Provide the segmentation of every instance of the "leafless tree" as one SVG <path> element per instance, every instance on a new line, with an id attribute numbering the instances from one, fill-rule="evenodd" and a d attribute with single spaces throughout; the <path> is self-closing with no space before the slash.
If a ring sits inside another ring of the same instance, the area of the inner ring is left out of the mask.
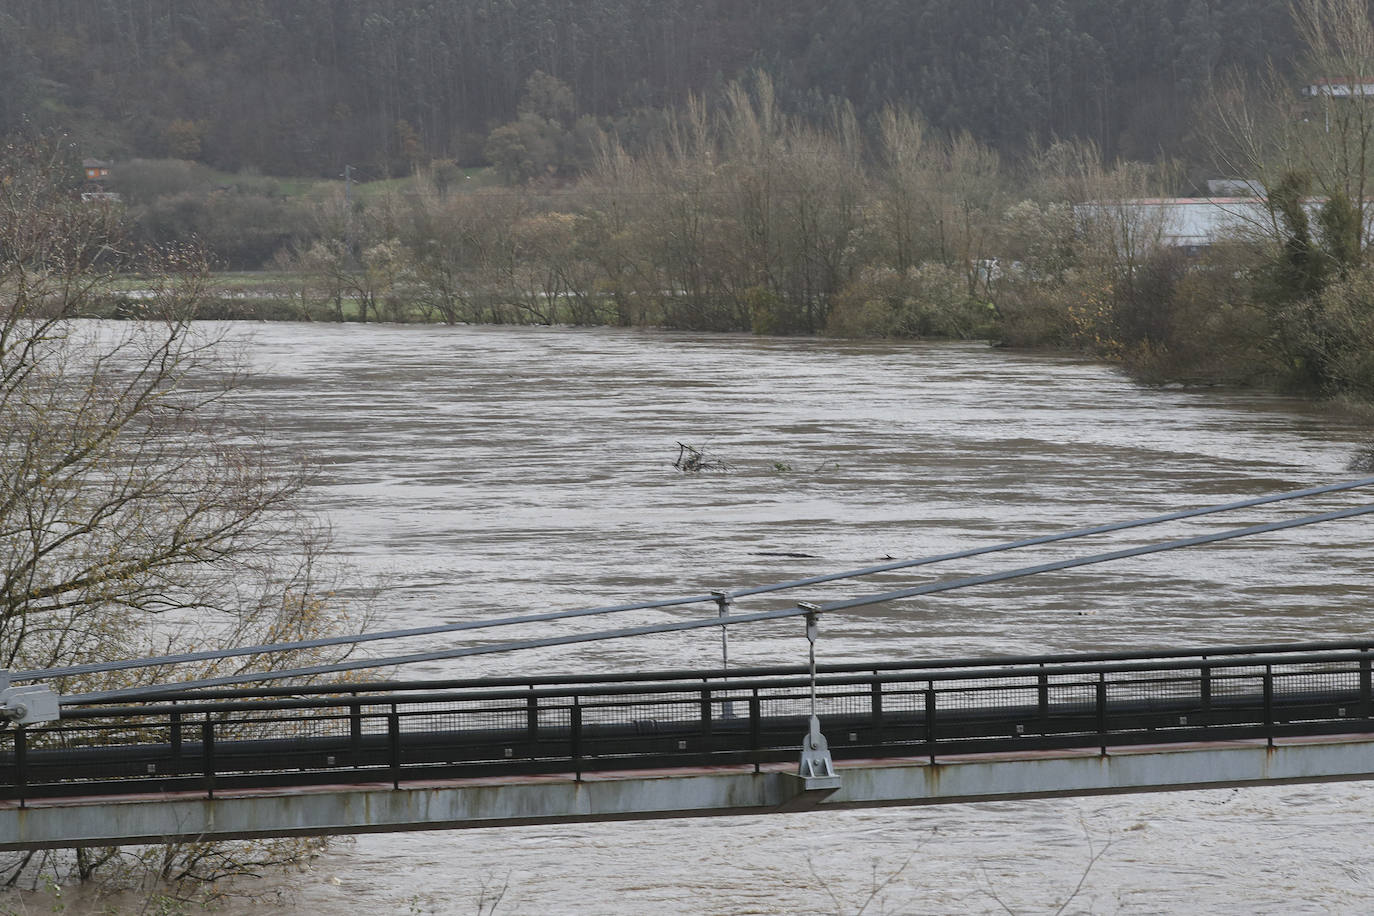
<path id="1" fill-rule="evenodd" d="M 342 619 L 328 595 L 335 578 L 324 570 L 327 531 L 306 509 L 301 498 L 310 468 L 296 457 L 284 461 L 263 435 L 235 428 L 227 399 L 242 378 L 236 361 L 216 334 L 191 320 L 204 278 L 204 259 L 194 248 L 136 254 L 122 247 L 117 210 L 84 202 L 69 179 L 69 151 L 57 142 L 7 148 L 0 157 L 0 668 L 29 669 L 216 646 L 283 641 L 337 631 Z M 230 662 L 90 675 L 55 683 L 64 692 L 147 683 L 326 657 L 302 652 L 291 658 L 244 657 Z M 185 846 L 160 870 L 170 881 L 223 872 L 224 855 Z M 112 856 L 82 850 L 72 870 L 85 879 Z M 129 321 L 96 318 L 118 303 Z M 19 871 L 0 862 L 0 876 L 16 878 Z"/>

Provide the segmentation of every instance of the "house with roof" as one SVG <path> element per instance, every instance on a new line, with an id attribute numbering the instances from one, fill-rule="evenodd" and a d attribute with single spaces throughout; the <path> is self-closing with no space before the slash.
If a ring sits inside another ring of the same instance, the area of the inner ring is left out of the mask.
<path id="1" fill-rule="evenodd" d="M 90 182 L 103 182 L 108 178 L 113 162 L 91 158 L 87 158 L 82 160 L 82 166 L 85 179 Z"/>

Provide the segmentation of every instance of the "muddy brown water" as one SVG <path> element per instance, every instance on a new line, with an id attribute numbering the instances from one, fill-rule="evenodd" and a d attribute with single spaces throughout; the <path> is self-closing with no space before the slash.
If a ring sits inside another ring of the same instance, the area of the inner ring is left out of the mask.
<path id="1" fill-rule="evenodd" d="M 323 465 L 311 498 L 333 523 L 339 550 L 363 577 L 384 577 L 379 626 L 418 626 L 485 616 L 703 593 L 970 547 L 1356 477 L 1346 468 L 1369 430 L 1356 418 L 1291 399 L 1255 393 L 1140 388 L 1111 368 L 1078 359 L 1001 351 L 976 343 L 863 343 L 598 330 L 264 324 L 227 326 L 257 372 L 235 408 L 266 419 L 286 448 L 308 448 Z M 372 836 L 341 844 L 263 906 L 316 914 L 481 912 L 500 894 L 496 913 L 679 914 L 855 913 L 1019 912 L 1094 912 L 1364 912 L 1374 897 L 1374 851 L 1366 839 L 1374 793 L 1358 783 L 836 813 Z M 1370 633 L 1374 522 L 1358 519 L 853 611 L 823 620 L 819 657 L 834 661 L 1345 638 Z M 796 597 L 823 600 L 1141 544 L 1356 504 L 1349 494 L 1122 533 L 817 588 Z M 717 636 L 703 631 L 434 664 L 405 671 L 410 676 L 713 666 L 720 655 Z M 806 655 L 801 623 L 790 621 L 731 632 L 732 663 L 799 663 Z M 682 442 L 726 464 L 726 470 L 687 475 L 672 468 Z M 617 626 L 687 618 L 700 609 L 620 614 Z M 396 652 L 463 644 L 456 638 L 402 644 Z M 784 599 L 742 600 L 741 610 L 774 608 Z M 558 631 L 600 628 L 605 622 L 579 621 Z"/>

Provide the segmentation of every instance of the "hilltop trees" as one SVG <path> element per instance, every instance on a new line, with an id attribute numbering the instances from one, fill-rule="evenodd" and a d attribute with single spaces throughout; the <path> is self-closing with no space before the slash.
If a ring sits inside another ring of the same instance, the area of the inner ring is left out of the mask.
<path id="1" fill-rule="evenodd" d="M 863 121 L 891 106 L 922 109 L 936 130 L 965 131 L 1003 156 L 1058 137 L 1092 141 L 1111 158 L 1181 151 L 1185 144 L 1189 109 L 1215 75 L 1231 65 L 1256 73 L 1268 60 L 1289 61 L 1296 46 L 1285 0 L 1037 0 L 1019 3 L 960 0 L 800 0 L 744 3 L 735 0 L 586 0 L 578 3 L 386 0 L 268 0 L 247 4 L 232 0 L 0 0 L 0 133 L 29 118 L 41 126 L 78 131 L 90 154 L 108 158 L 191 156 L 223 170 L 335 176 L 347 162 L 375 177 L 407 173 L 414 163 L 450 157 L 470 166 L 489 154 L 515 174 L 545 169 L 569 125 L 526 101 L 536 72 L 567 87 L 578 113 L 616 127 L 635 151 L 647 150 L 646 112 L 680 104 L 693 92 L 711 99 L 753 67 L 769 73 L 783 107 L 818 120 L 826 115 L 832 98 L 848 98 Z"/>

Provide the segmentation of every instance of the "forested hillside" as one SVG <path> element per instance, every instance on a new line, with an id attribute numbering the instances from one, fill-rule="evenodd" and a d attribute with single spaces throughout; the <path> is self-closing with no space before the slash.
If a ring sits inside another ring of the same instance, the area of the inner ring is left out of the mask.
<path id="1" fill-rule="evenodd" d="M 1253 72 L 1270 59 L 1288 67 L 1295 46 L 1285 0 L 484 0 L 0 0 L 0 134 L 29 124 L 70 131 L 93 156 L 193 158 L 229 171 L 253 168 L 270 174 L 335 175 L 346 161 L 379 178 L 433 159 L 482 162 L 492 130 L 516 119 L 530 76 L 543 71 L 572 90 L 565 120 L 614 125 L 632 146 L 657 124 L 656 110 L 681 104 L 690 91 L 710 96 L 746 71 L 760 68 L 770 73 L 785 111 L 818 113 L 837 97 L 849 99 L 863 119 L 890 104 L 921 111 L 936 128 L 963 130 L 1004 153 L 1053 136 L 1093 140 L 1106 155 L 1146 158 L 1183 148 L 1194 99 L 1212 76 L 1233 65 Z"/>

